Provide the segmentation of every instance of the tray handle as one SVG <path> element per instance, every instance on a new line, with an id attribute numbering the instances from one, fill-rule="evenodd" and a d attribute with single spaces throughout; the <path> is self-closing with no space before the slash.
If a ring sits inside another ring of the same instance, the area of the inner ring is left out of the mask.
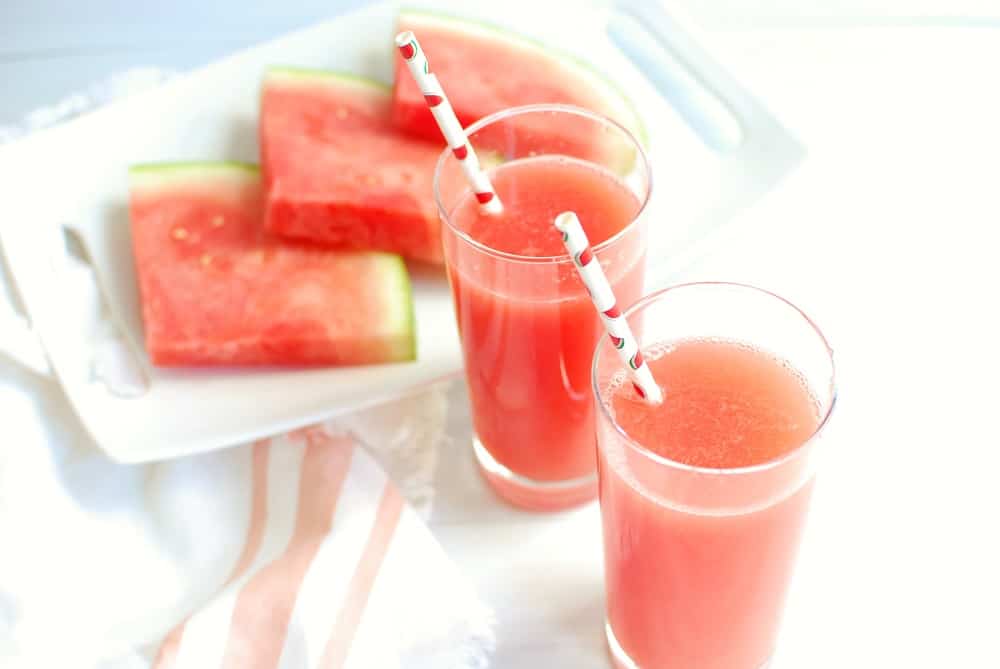
<path id="1" fill-rule="evenodd" d="M 4 255 L 2 246 L 0 246 L 0 354 L 29 370 L 42 376 L 51 376 L 51 369 L 44 349 L 29 320 L 17 304 L 16 289 Z"/>
<path id="2" fill-rule="evenodd" d="M 660 2 L 645 0 L 617 2 L 606 26 L 607 36 L 670 104 L 699 139 L 710 149 L 723 153 L 739 150 L 746 133 L 741 117 L 739 101 L 728 99 L 727 93 L 736 83 L 730 79 L 721 80 L 718 69 L 709 66 L 715 63 L 690 35 L 690 29 L 664 10 Z"/>
<path id="3" fill-rule="evenodd" d="M 653 285 L 662 285 L 710 248 L 717 234 L 742 210 L 772 188 L 805 158 L 806 149 L 783 124 L 741 81 L 738 66 L 712 38 L 698 29 L 694 21 L 686 17 L 681 9 L 667 0 L 611 0 L 611 11 L 605 28 L 608 38 L 637 68 L 678 113 L 682 120 L 707 147 L 717 153 L 723 162 L 720 191 L 727 194 L 696 220 L 691 222 L 691 235 L 680 249 L 671 249 L 671 262 L 663 264 L 650 279 Z"/>

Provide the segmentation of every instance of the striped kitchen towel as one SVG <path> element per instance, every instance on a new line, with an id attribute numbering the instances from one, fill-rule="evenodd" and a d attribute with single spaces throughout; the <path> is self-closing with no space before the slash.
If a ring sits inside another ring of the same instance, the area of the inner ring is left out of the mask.
<path id="1" fill-rule="evenodd" d="M 61 667 L 91 669 L 484 669 L 493 645 L 491 613 L 443 551 L 408 498 L 426 507 L 435 450 L 443 439 L 446 414 L 445 388 L 439 387 L 316 426 L 228 450 L 146 465 L 119 465 L 90 450 L 80 450 L 71 412 L 54 381 L 25 373 L 0 383 L 0 411 L 7 419 L 7 436 L 19 435 L 18 448 L 4 450 L 0 459 L 0 521 L 5 547 L 0 553 L 0 665 L 7 669 Z M 397 470 L 407 497 L 387 475 L 381 460 Z"/>
<path id="2" fill-rule="evenodd" d="M 251 511 L 242 553 L 220 592 L 172 630 L 161 645 L 153 664 L 154 669 L 263 669 L 286 668 L 470 667 L 479 663 L 482 648 L 468 642 L 463 620 L 447 617 L 468 608 L 469 596 L 435 541 L 376 462 L 347 434 L 316 427 L 253 445 Z"/>

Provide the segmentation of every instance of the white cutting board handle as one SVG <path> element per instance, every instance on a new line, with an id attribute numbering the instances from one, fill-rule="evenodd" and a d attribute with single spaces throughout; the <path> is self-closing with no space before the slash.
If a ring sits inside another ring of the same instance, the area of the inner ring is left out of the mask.
<path id="1" fill-rule="evenodd" d="M 732 65 L 719 60 L 720 49 L 673 5 L 667 13 L 664 0 L 616 0 L 615 5 L 616 12 L 606 28 L 609 38 L 636 66 L 664 98 L 668 100 L 691 129 L 708 147 L 721 153 L 735 153 L 744 148 L 747 139 L 773 124 L 773 117 L 740 83 L 732 73 Z"/>
<path id="2" fill-rule="evenodd" d="M 658 0 L 622 0 L 616 3 L 616 12 L 607 24 L 607 32 L 610 39 L 670 104 L 699 139 L 710 149 L 723 153 L 737 150 L 743 142 L 745 132 L 736 105 L 726 98 L 730 82 L 713 81 L 712 71 L 703 71 L 708 56 L 690 36 L 691 28 L 667 13 Z"/>
<path id="3" fill-rule="evenodd" d="M 8 296 L 16 292 L 2 257 L 2 248 L 0 248 L 0 355 L 16 362 L 35 373 L 45 376 L 52 375 L 45 352 L 28 319 L 19 310 Z"/>
<path id="4" fill-rule="evenodd" d="M 741 211 L 771 189 L 803 160 L 806 154 L 805 148 L 742 82 L 737 61 L 726 57 L 725 45 L 703 33 L 668 0 L 611 0 L 613 8 L 605 28 L 608 38 L 634 65 L 669 104 L 697 138 L 717 157 L 722 168 L 719 177 L 720 195 L 708 211 L 687 222 L 687 238 L 669 247 L 670 261 L 647 273 L 648 285 L 664 285 L 677 279 L 678 273 L 712 248 L 724 228 Z"/>

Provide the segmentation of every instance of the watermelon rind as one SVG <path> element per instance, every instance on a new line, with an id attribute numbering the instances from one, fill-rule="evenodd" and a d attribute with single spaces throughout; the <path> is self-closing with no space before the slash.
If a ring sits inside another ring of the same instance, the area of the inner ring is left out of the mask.
<path id="1" fill-rule="evenodd" d="M 233 161 L 178 161 L 174 162 L 141 163 L 129 167 L 130 173 L 152 173 L 164 174 L 174 172 L 184 172 L 189 173 L 193 170 L 204 170 L 208 172 L 221 171 L 239 171 L 251 174 L 260 173 L 257 164 Z"/>
<path id="2" fill-rule="evenodd" d="M 268 67 L 265 72 L 265 80 L 281 80 L 296 83 L 306 84 L 319 82 L 320 83 L 356 86 L 389 95 L 391 91 L 391 86 L 381 81 L 369 78 L 349 72 L 292 66 L 277 65 Z"/>
<path id="3" fill-rule="evenodd" d="M 130 187 L 144 189 L 170 186 L 176 183 L 187 183 L 196 178 L 203 179 L 222 178 L 240 180 L 250 180 L 259 178 L 259 168 L 256 164 L 232 161 L 180 161 L 137 164 L 128 167 Z"/>
<path id="4" fill-rule="evenodd" d="M 378 275 L 382 278 L 387 295 L 391 299 L 399 300 L 399 295 L 406 295 L 402 302 L 404 307 L 387 316 L 386 329 L 395 336 L 398 343 L 393 351 L 392 360 L 397 361 L 411 361 L 417 358 L 416 325 L 412 285 L 406 263 L 400 255 L 378 252 L 371 252 L 380 256 Z"/>
<path id="5" fill-rule="evenodd" d="M 401 7 L 398 16 L 401 22 L 427 23 L 446 27 L 455 31 L 470 34 L 478 34 L 487 39 L 505 43 L 509 46 L 532 52 L 562 65 L 575 75 L 590 84 L 592 88 L 602 93 L 601 98 L 610 108 L 595 110 L 615 120 L 632 133 L 643 147 L 648 147 L 648 135 L 644 124 L 635 106 L 618 85 L 590 64 L 571 54 L 552 48 L 537 40 L 512 31 L 508 28 L 479 19 L 453 15 L 441 11 L 410 7 Z"/>

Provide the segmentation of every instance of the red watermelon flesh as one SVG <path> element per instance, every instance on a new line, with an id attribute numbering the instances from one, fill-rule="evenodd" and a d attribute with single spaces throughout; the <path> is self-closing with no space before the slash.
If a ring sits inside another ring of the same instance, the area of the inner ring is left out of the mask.
<path id="1" fill-rule="evenodd" d="M 609 82 L 586 65 L 532 41 L 492 26 L 438 14 L 409 10 L 399 13 L 397 29 L 413 31 L 427 55 L 431 69 L 441 83 L 462 125 L 466 127 L 480 118 L 510 107 L 542 103 L 569 104 L 596 112 L 617 121 L 642 141 L 644 131 L 634 108 Z M 613 135 L 597 136 L 592 124 L 563 117 L 552 121 L 535 116 L 532 121 L 522 120 L 518 125 L 516 155 L 511 155 L 511 127 L 505 128 L 501 137 L 484 134 L 476 139 L 477 146 L 502 151 L 510 158 L 536 151 L 564 153 L 578 158 L 600 160 L 612 168 L 628 169 L 634 162 L 634 150 Z M 396 128 L 414 136 L 440 140 L 440 134 L 424 98 L 397 51 L 392 116 Z"/>
<path id="2" fill-rule="evenodd" d="M 391 95 L 387 86 L 348 75 L 319 71 L 272 68 L 265 76 L 261 105 L 260 140 L 267 195 L 266 228 L 286 238 L 307 240 L 333 247 L 382 250 L 433 263 L 443 263 L 440 225 L 432 193 L 433 170 L 443 147 L 442 141 L 428 142 L 399 134 L 391 123 Z"/>
<path id="3" fill-rule="evenodd" d="M 130 171 L 130 213 L 134 253 L 140 291 L 147 350 L 153 363 L 159 366 L 330 365 L 347 365 L 411 360 L 415 357 L 412 306 L 408 274 L 401 257 L 382 253 L 340 252 L 297 244 L 284 244 L 262 229 L 262 190 L 257 167 L 231 163 L 191 163 L 135 166 Z"/>

